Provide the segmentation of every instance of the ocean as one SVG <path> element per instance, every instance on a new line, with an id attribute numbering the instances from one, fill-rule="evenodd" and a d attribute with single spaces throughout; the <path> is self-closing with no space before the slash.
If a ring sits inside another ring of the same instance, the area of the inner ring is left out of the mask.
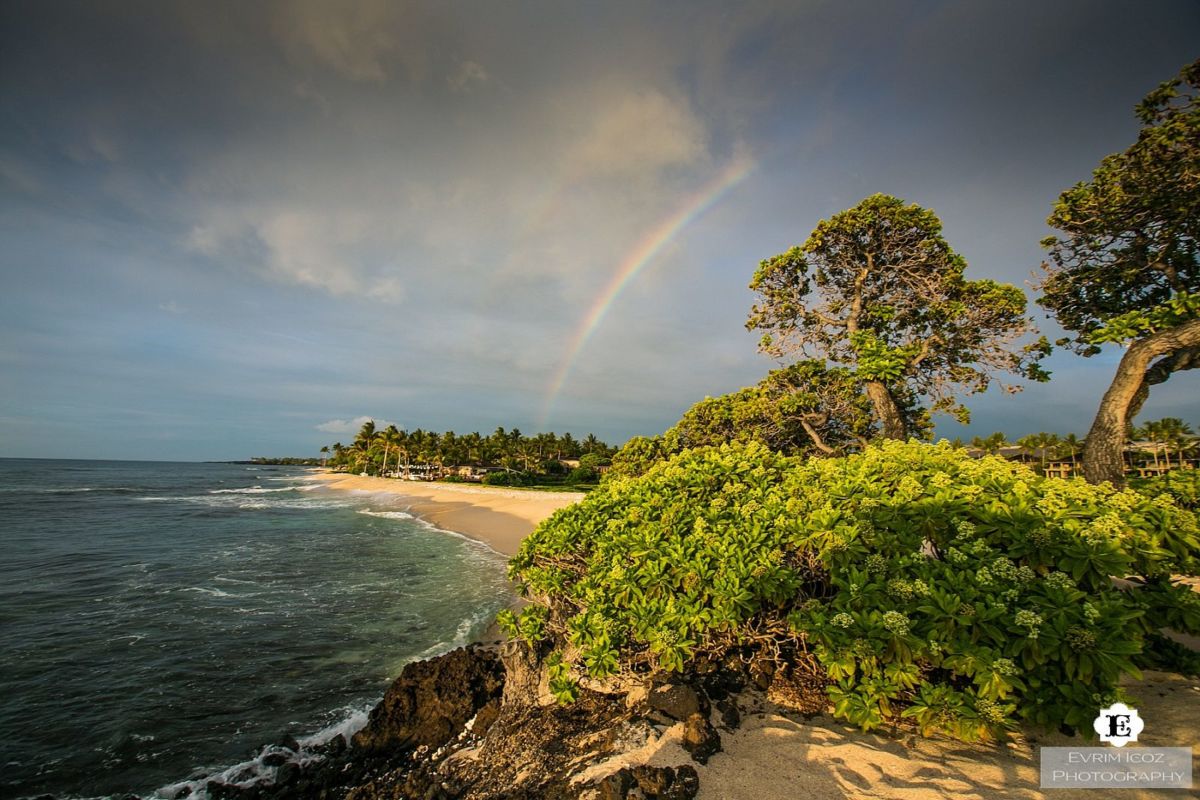
<path id="1" fill-rule="evenodd" d="M 503 557 L 483 545 L 412 519 L 398 498 L 331 491 L 312 481 L 306 468 L 220 464 L 0 459 L 0 796 L 103 797 L 133 793 L 146 797 L 198 796 L 206 779 L 249 781 L 270 773 L 259 759 L 262 747 L 290 734 L 308 748 L 357 728 L 404 665 L 476 639 L 510 598 Z"/>

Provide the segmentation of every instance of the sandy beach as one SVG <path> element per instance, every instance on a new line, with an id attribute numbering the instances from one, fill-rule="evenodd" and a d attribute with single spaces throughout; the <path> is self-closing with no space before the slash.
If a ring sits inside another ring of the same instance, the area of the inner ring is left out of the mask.
<path id="1" fill-rule="evenodd" d="M 394 495 L 407 503 L 409 512 L 442 529 L 453 531 L 483 542 L 504 555 L 514 555 L 523 539 L 543 520 L 559 509 L 579 501 L 585 496 L 575 492 L 547 492 L 483 486 L 478 484 L 456 484 L 397 480 L 329 472 L 315 473 L 314 478 L 324 482 L 327 488 L 354 492 Z"/>

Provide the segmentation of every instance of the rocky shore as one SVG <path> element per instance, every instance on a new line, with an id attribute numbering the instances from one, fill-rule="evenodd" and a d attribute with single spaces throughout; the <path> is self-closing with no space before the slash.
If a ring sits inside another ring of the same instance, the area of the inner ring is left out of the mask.
<path id="1" fill-rule="evenodd" d="M 541 654 L 516 641 L 499 646 L 471 646 L 407 666 L 350 742 L 341 735 L 300 758 L 297 742 L 283 740 L 263 760 L 274 772 L 254 782 L 209 782 L 203 787 L 211 800 L 432 800 L 502 798 L 593 798 L 607 800 L 630 797 L 684 800 L 695 797 L 700 786 L 696 767 L 722 748 L 718 727 L 735 728 L 743 714 L 736 693 L 747 687 L 750 673 L 737 669 L 714 670 L 694 685 L 650 682 L 621 694 L 583 689 L 578 701 L 566 707 L 555 704 L 549 693 Z"/>

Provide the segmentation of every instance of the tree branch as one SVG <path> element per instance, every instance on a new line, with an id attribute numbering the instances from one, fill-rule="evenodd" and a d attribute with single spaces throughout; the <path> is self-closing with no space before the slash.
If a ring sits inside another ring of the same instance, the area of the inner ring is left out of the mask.
<path id="1" fill-rule="evenodd" d="M 835 453 L 835 449 L 825 444 L 822 438 L 809 421 L 809 417 L 820 418 L 819 424 L 824 421 L 827 415 L 816 414 L 811 415 L 803 415 L 799 417 L 799 422 L 811 439 L 816 447 L 827 455 L 831 455 Z"/>
<path id="2" fill-rule="evenodd" d="M 1131 424 L 1136 418 L 1149 395 L 1150 387 L 1164 382 L 1175 372 L 1200 368 L 1200 346 L 1181 349 L 1157 361 L 1145 371 L 1142 382 L 1131 401 L 1127 418 L 1127 422 Z"/>

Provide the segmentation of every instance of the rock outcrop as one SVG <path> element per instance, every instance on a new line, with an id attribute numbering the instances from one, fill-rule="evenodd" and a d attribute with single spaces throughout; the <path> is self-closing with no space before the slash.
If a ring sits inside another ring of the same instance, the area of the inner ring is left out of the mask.
<path id="1" fill-rule="evenodd" d="M 700 781 L 688 755 L 701 763 L 720 748 L 720 738 L 709 720 L 711 704 L 706 692 L 681 683 L 648 686 L 632 703 L 611 694 L 583 689 L 577 701 L 563 707 L 550 701 L 543 661 L 546 653 L 511 641 L 501 651 L 473 646 L 407 665 L 350 743 L 339 737 L 302 759 L 292 748 L 274 746 L 262 762 L 274 770 L 274 778 L 247 785 L 208 783 L 208 796 L 238 800 L 411 800 L 492 800 L 582 800 L 635 797 L 686 800 L 695 796 Z M 648 766 L 635 755 L 651 752 L 670 737 L 678 757 L 678 766 Z"/>
<path id="2" fill-rule="evenodd" d="M 377 706 L 371 711 L 367 725 L 353 737 L 352 745 L 368 754 L 380 754 L 425 747 L 435 750 L 450 741 L 483 709 L 491 704 L 497 710 L 504 685 L 504 669 L 496 653 L 478 648 L 463 648 L 437 658 L 408 664 Z"/>

